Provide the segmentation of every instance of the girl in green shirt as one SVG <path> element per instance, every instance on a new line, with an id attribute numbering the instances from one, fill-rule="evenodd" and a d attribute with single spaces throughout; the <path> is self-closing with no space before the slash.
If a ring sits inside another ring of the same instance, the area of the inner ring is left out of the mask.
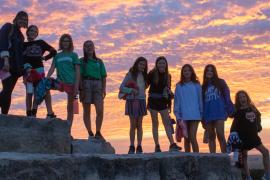
<path id="1" fill-rule="evenodd" d="M 66 92 L 68 97 L 67 108 L 67 119 L 71 129 L 74 114 L 73 111 L 73 105 L 74 97 L 78 94 L 78 90 L 80 74 L 80 63 L 77 54 L 73 52 L 74 48 L 72 38 L 69 34 L 63 34 L 60 39 L 59 44 L 59 48 L 60 52 L 54 57 L 53 62 L 47 76 L 48 79 L 53 74 L 55 69 L 56 69 L 57 73 L 57 80 L 60 81 L 60 85 L 59 90 L 62 91 Z"/>
<path id="2" fill-rule="evenodd" d="M 104 140 L 104 139 L 100 132 L 103 120 L 104 108 L 104 100 L 106 93 L 106 79 L 107 73 L 104 64 L 102 60 L 96 57 L 95 48 L 94 43 L 89 40 L 84 42 L 83 48 L 84 56 L 81 60 L 81 69 L 80 92 L 80 99 L 83 105 L 83 119 L 89 135 L 89 138 L 94 137 L 94 133 L 92 132 L 90 115 L 91 109 L 91 104 L 94 104 L 96 111 L 96 131 L 95 138 L 99 139 Z"/>

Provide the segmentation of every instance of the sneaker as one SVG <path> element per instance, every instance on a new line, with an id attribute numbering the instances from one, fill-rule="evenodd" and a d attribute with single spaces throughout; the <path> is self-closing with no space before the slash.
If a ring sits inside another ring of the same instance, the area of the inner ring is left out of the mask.
<path id="1" fill-rule="evenodd" d="M 130 146 L 129 149 L 128 154 L 134 154 L 135 152 L 135 147 L 134 146 Z"/>
<path id="2" fill-rule="evenodd" d="M 53 113 L 49 114 L 47 114 L 47 118 L 48 118 L 52 119 L 58 117 Z"/>
<path id="3" fill-rule="evenodd" d="M 247 176 L 245 180 L 253 180 L 251 176 L 248 176 L 248 178 Z"/>
<path id="4" fill-rule="evenodd" d="M 92 138 L 94 138 L 94 133 L 92 131 L 88 132 L 89 137 L 88 135 L 88 140 Z"/>
<path id="5" fill-rule="evenodd" d="M 97 133 L 96 131 L 95 138 L 97 139 L 105 141 L 105 139 L 100 132 L 99 130 Z"/>
<path id="6" fill-rule="evenodd" d="M 182 149 L 183 148 L 179 147 L 176 143 L 174 143 L 170 145 L 169 150 L 170 151 L 178 151 Z"/>
<path id="7" fill-rule="evenodd" d="M 142 146 L 140 145 L 138 145 L 136 149 L 136 154 L 140 154 L 143 153 Z"/>
<path id="8" fill-rule="evenodd" d="M 32 109 L 32 117 L 36 117 L 37 111 L 37 109 Z"/>
<path id="9" fill-rule="evenodd" d="M 29 117 L 33 116 L 32 115 L 32 110 L 27 110 L 26 112 L 26 116 Z"/>
<path id="10" fill-rule="evenodd" d="M 161 152 L 160 145 L 159 144 L 155 146 L 155 152 L 158 153 L 156 152 Z"/>

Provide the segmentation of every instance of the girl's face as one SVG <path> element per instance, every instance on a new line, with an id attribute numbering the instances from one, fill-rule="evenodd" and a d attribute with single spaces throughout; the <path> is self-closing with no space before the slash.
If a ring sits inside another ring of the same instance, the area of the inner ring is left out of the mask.
<path id="1" fill-rule="evenodd" d="M 192 73 L 191 69 L 187 66 L 183 68 L 183 76 L 185 80 L 190 80 L 192 75 Z"/>
<path id="2" fill-rule="evenodd" d="M 248 105 L 248 99 L 246 95 L 246 94 L 241 92 L 240 94 L 239 92 L 238 99 L 241 106 L 245 106 Z"/>
<path id="3" fill-rule="evenodd" d="M 67 37 L 66 37 L 62 40 L 61 45 L 62 43 L 62 49 L 64 50 L 68 50 L 70 47 L 71 43 L 71 39 Z"/>
<path id="4" fill-rule="evenodd" d="M 209 66 L 206 71 L 206 78 L 210 79 L 213 78 L 214 74 L 213 69 L 211 66 Z"/>
<path id="5" fill-rule="evenodd" d="M 35 27 L 30 28 L 27 32 L 27 37 L 29 40 L 33 40 L 36 39 L 37 35 L 38 37 L 38 29 Z"/>
<path id="6" fill-rule="evenodd" d="M 24 16 L 22 16 L 18 18 L 16 23 L 19 28 L 27 28 L 28 22 L 28 17 Z"/>
<path id="7" fill-rule="evenodd" d="M 138 71 L 140 72 L 144 72 L 144 71 L 146 67 L 146 61 L 140 61 L 138 64 Z"/>
<path id="8" fill-rule="evenodd" d="M 158 61 L 157 64 L 157 68 L 160 73 L 165 73 L 167 64 L 165 60 L 163 59 L 162 59 Z"/>
<path id="9" fill-rule="evenodd" d="M 87 41 L 84 45 L 84 52 L 86 52 L 88 54 L 93 54 L 95 49 L 94 43 L 91 41 Z"/>

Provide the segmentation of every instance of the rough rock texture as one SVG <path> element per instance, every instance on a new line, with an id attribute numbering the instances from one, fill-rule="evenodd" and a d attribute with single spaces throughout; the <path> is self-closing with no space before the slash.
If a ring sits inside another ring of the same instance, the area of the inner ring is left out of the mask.
<path id="1" fill-rule="evenodd" d="M 115 149 L 112 147 L 110 143 L 102 140 L 99 140 L 95 138 L 90 138 L 89 140 L 77 139 L 73 141 L 72 140 L 73 149 L 73 153 L 91 154 L 115 154 Z"/>
<path id="2" fill-rule="evenodd" d="M 22 116 L 4 115 L 0 115 L 0 152 L 16 152 L 39 153 L 70 153 L 71 141 L 68 125 L 66 121 L 56 119 L 52 120 L 48 120 L 33 118 L 29 118 Z"/>
<path id="3" fill-rule="evenodd" d="M 152 154 L 130 155 L 84 155 L 80 154 L 68 155 L 56 155 L 9 153 L 0 153 L 0 180 L 73 180 L 112 180 L 160 180 L 158 179 L 167 180 L 233 180 L 240 179 L 239 174 L 236 170 L 232 171 L 229 158 L 228 156 L 219 154 L 215 155 L 211 154 L 190 154 L 173 152 L 175 153 L 160 153 Z"/>

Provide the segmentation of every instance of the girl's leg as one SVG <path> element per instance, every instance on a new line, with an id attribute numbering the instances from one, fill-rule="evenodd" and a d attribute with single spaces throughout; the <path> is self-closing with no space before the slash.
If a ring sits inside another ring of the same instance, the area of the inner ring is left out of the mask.
<path id="1" fill-rule="evenodd" d="M 216 139 L 216 135 L 214 126 L 213 122 L 208 122 L 206 126 L 206 128 L 208 132 L 209 143 L 208 144 L 210 153 L 216 153 L 216 141 L 215 143 Z"/>
<path id="2" fill-rule="evenodd" d="M 257 146 L 256 149 L 262 153 L 263 157 L 263 161 L 265 173 L 266 175 L 270 175 L 269 172 L 270 174 L 269 159 L 269 151 L 265 146 L 261 144 L 262 145 Z"/>
<path id="3" fill-rule="evenodd" d="M 188 138 L 192 146 L 193 153 L 194 152 L 199 152 L 199 148 L 196 136 L 197 135 L 197 131 L 199 123 L 199 121 L 191 121 L 187 123 L 189 124 L 188 132 Z"/>
<path id="4" fill-rule="evenodd" d="M 27 115 L 27 116 L 31 116 L 33 114 L 30 114 L 32 109 L 32 100 L 33 94 L 30 94 L 26 93 L 26 109 L 27 113 L 26 111 Z"/>
<path id="5" fill-rule="evenodd" d="M 191 152 L 190 140 L 188 138 L 184 138 L 184 144 L 185 152 Z M 188 125 L 187 126 L 188 128 Z"/>
<path id="6" fill-rule="evenodd" d="M 243 166 L 246 177 L 249 177 L 250 175 L 249 166 L 248 168 L 247 159 L 247 150 L 243 150 L 242 155 Z"/>
<path id="7" fill-rule="evenodd" d="M 172 130 L 171 124 L 169 116 L 168 109 L 160 111 L 161 116 L 163 124 L 165 128 L 166 134 L 169 140 L 170 144 L 171 145 L 175 143 L 173 138 L 172 133 L 173 133 Z"/>
<path id="8" fill-rule="evenodd" d="M 74 113 L 73 112 L 73 107 L 74 95 L 72 93 L 68 93 L 67 98 L 68 96 L 67 109 L 67 119 L 70 124 L 70 128 L 71 128 L 73 120 Z"/>
<path id="9" fill-rule="evenodd" d="M 137 120 L 133 117 L 129 116 L 130 122 L 130 134 L 129 132 L 130 136 L 130 146 L 133 146 L 134 148 L 135 135 L 136 121 Z"/>
<path id="10" fill-rule="evenodd" d="M 224 121 L 222 120 L 218 120 L 216 121 L 215 121 L 214 125 L 215 125 L 217 137 L 219 142 L 221 151 L 222 153 L 226 153 L 226 143 L 224 129 Z"/>
<path id="11" fill-rule="evenodd" d="M 155 144 L 155 145 L 159 145 L 158 129 L 159 124 L 158 119 L 158 112 L 154 110 L 150 109 L 150 113 L 152 122 L 152 132 Z"/>
<path id="12" fill-rule="evenodd" d="M 88 132 L 89 136 L 93 136 L 93 133 L 91 129 L 91 115 L 90 117 L 91 109 L 91 104 L 89 103 L 83 103 L 83 118 L 85 126 Z"/>
<path id="13" fill-rule="evenodd" d="M 47 91 L 46 95 L 45 96 L 45 105 L 46 103 L 47 113 L 48 115 L 52 115 L 53 114 L 52 105 L 51 96 L 50 91 Z M 37 110 L 37 105 L 35 102 L 34 105 L 36 104 L 36 108 Z"/>
<path id="14" fill-rule="evenodd" d="M 104 105 L 103 101 L 100 101 L 94 104 L 96 111 L 96 132 L 100 132 L 102 126 L 104 111 Z"/>
<path id="15" fill-rule="evenodd" d="M 141 117 L 136 118 L 137 124 L 137 128 L 136 126 L 137 130 L 137 146 L 141 146 L 143 134 L 142 124 L 143 116 L 139 116 Z"/>

